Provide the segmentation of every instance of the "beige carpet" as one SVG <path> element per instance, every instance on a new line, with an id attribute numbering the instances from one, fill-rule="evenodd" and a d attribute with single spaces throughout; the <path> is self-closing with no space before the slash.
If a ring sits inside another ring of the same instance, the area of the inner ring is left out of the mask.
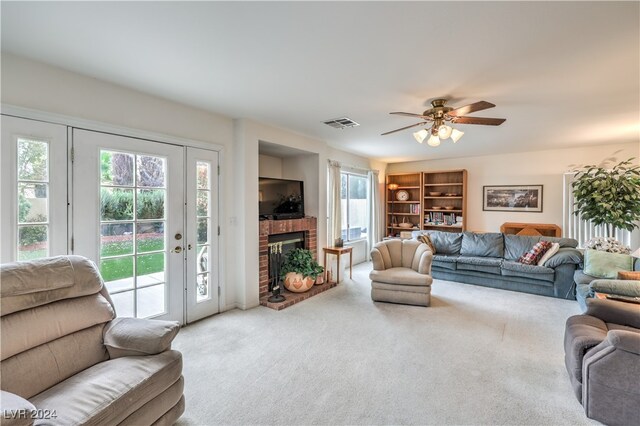
<path id="1" fill-rule="evenodd" d="M 564 366 L 562 340 L 566 318 L 579 312 L 577 302 L 437 280 L 433 286 L 431 308 L 371 302 L 368 275 L 371 266 L 367 263 L 354 267 L 354 279 L 345 281 L 335 288 L 280 312 L 261 307 L 246 311 L 234 310 L 202 321 L 181 330 L 174 347 L 184 353 L 186 411 L 178 424 L 185 425 L 248 424 L 480 424 L 531 425 L 589 424 L 580 405 L 573 395 Z"/>

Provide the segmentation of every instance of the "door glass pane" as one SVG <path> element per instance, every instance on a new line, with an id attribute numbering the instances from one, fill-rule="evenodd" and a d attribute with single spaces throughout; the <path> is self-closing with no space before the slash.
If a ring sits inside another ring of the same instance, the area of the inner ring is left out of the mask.
<path id="1" fill-rule="evenodd" d="M 145 156 L 137 156 L 137 186 L 142 187 L 165 187 L 165 160 L 159 157 Z"/>
<path id="2" fill-rule="evenodd" d="M 30 226 L 18 226 L 18 260 L 29 260 L 47 256 L 48 250 L 48 225 L 32 225 Z"/>
<path id="3" fill-rule="evenodd" d="M 49 256 L 49 147 L 48 142 L 21 138 L 17 138 L 17 203 L 18 207 L 17 216 L 17 260 L 28 260 Z M 28 226 L 20 226 L 23 224 L 32 224 Z"/>
<path id="4" fill-rule="evenodd" d="M 164 250 L 165 246 L 164 222 L 140 222 L 137 227 L 137 252 L 139 253 Z"/>
<path id="5" fill-rule="evenodd" d="M 101 225 L 101 256 L 116 256 L 129 254 L 133 254 L 133 223 L 110 223 Z"/>
<path id="6" fill-rule="evenodd" d="M 114 297 L 114 302 L 118 316 L 149 317 L 165 313 L 166 250 L 165 231 L 166 221 L 165 204 L 167 196 L 165 186 L 166 158 L 131 153 L 102 150 L 100 155 L 101 163 L 101 235 L 100 268 L 107 287 Z"/>
<path id="7" fill-rule="evenodd" d="M 196 271 L 196 302 L 199 302 L 210 299 L 211 288 L 210 277 L 209 271 L 211 266 L 209 256 L 209 230 L 211 227 L 210 207 L 211 195 L 211 164 L 208 162 L 198 161 L 197 166 L 196 198 L 197 242 Z"/>
<path id="8" fill-rule="evenodd" d="M 133 212 L 134 194 L 133 189 L 114 188 L 102 187 L 100 192 L 101 194 L 101 221 L 133 220 Z"/>
<path id="9" fill-rule="evenodd" d="M 156 190 L 137 190 L 137 219 L 163 219 L 165 215 L 165 197 L 166 191 L 163 189 Z"/>
<path id="10" fill-rule="evenodd" d="M 165 311 L 165 285 L 161 284 L 137 290 L 136 305 L 138 318 L 146 318 L 163 314 Z"/>
<path id="11" fill-rule="evenodd" d="M 134 288 L 133 270 L 134 268 L 134 256 L 123 256 L 125 257 L 107 258 L 100 261 L 100 271 L 106 286 L 110 292 L 119 291 Z"/>
<path id="12" fill-rule="evenodd" d="M 117 317 L 135 317 L 134 300 L 134 291 L 128 291 L 123 293 L 111 294 L 110 295 L 115 306 Z"/>
<path id="13" fill-rule="evenodd" d="M 48 182 L 48 165 L 49 161 L 48 142 L 18 138 L 18 143 L 17 150 L 18 154 L 17 165 L 18 171 L 17 175 L 19 180 Z"/>
<path id="14" fill-rule="evenodd" d="M 101 161 L 101 184 L 104 185 L 129 186 L 133 186 L 134 164 L 134 156 L 130 154 L 103 150 L 100 157 Z"/>

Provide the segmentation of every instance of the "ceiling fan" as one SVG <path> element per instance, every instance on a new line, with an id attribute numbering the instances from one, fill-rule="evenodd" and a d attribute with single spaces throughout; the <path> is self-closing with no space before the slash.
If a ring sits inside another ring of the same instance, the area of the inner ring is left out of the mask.
<path id="1" fill-rule="evenodd" d="M 414 127 L 425 125 L 430 125 L 427 129 L 423 129 L 413 134 L 416 140 L 421 143 L 429 136 L 427 144 L 434 147 L 440 145 L 441 139 L 446 139 L 451 138 L 455 144 L 465 133 L 451 127 L 447 123 L 490 125 L 496 126 L 501 124 L 507 119 L 497 118 L 473 117 L 465 116 L 467 114 L 495 107 L 491 102 L 481 101 L 457 108 L 446 106 L 447 99 L 439 98 L 431 102 L 432 108 L 426 110 L 421 114 L 402 112 L 392 112 L 389 114 L 421 118 L 421 122 L 387 132 L 381 135 L 386 135 Z"/>

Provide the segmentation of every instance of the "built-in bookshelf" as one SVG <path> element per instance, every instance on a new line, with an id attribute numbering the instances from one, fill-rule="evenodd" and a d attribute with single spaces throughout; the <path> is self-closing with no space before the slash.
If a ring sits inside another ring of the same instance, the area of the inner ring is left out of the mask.
<path id="1" fill-rule="evenodd" d="M 395 174 L 386 175 L 386 211 L 385 223 L 387 236 L 399 236 L 401 231 L 407 231 L 418 230 L 423 222 L 423 209 L 422 202 L 423 198 L 422 187 L 422 172 L 415 173 Z M 399 193 L 405 190 L 408 196 L 407 200 L 399 199 Z M 401 225 L 403 223 L 412 225 Z"/>
<path id="2" fill-rule="evenodd" d="M 463 169 L 459 170 L 422 172 L 423 190 L 423 214 L 421 230 L 437 230 L 455 232 L 460 232 L 466 230 L 467 171 Z"/>

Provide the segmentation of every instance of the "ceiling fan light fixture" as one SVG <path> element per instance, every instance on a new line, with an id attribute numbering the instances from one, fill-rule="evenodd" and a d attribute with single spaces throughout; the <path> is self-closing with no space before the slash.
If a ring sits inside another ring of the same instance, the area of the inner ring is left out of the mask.
<path id="1" fill-rule="evenodd" d="M 429 146 L 436 147 L 440 145 L 440 140 L 437 134 L 432 134 L 428 140 L 427 143 Z"/>
<path id="2" fill-rule="evenodd" d="M 456 143 L 464 134 L 465 133 L 456 129 L 452 129 L 451 135 L 450 136 L 454 143 Z"/>
<path id="3" fill-rule="evenodd" d="M 419 131 L 412 134 L 418 143 L 422 144 L 425 139 L 429 136 L 429 132 L 425 129 L 423 129 Z"/>
<path id="4" fill-rule="evenodd" d="M 440 139 L 447 139 L 451 136 L 453 128 L 445 124 L 442 124 L 438 129 L 438 135 Z"/>

